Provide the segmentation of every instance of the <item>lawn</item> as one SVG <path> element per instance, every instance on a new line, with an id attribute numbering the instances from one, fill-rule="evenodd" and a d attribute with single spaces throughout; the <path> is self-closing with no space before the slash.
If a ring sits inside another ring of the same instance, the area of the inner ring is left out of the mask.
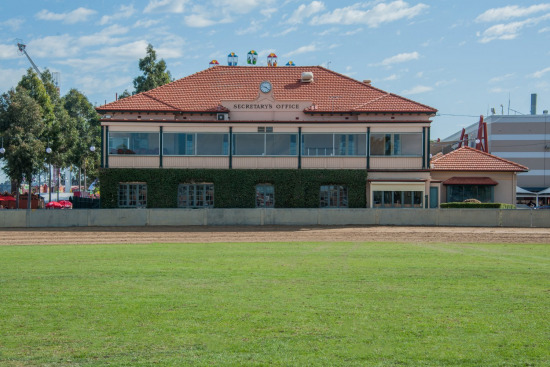
<path id="1" fill-rule="evenodd" d="M 328 366 L 550 366 L 550 245 L 347 243 L 226 243 L 222 244 L 186 244 L 55 246 L 0 246 L 0 366 L 6 366 Z"/>

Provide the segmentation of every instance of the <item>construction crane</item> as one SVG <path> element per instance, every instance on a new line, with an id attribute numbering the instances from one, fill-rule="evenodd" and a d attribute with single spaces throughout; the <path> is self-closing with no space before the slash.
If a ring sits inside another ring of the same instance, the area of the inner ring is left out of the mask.
<path id="1" fill-rule="evenodd" d="M 38 75 L 42 77 L 42 74 L 35 63 L 33 61 L 26 51 L 26 45 L 21 43 L 17 43 L 17 46 L 20 52 L 22 52 L 26 56 L 37 73 Z"/>
<path id="2" fill-rule="evenodd" d="M 26 51 L 26 45 L 18 41 L 17 46 L 20 52 L 24 54 L 28 59 L 34 69 L 42 80 L 44 80 L 45 75 L 41 72 L 37 66 L 33 61 Z M 51 74 L 53 81 L 54 84 L 59 95 L 60 91 L 59 85 L 60 73 L 58 72 L 52 72 Z"/>

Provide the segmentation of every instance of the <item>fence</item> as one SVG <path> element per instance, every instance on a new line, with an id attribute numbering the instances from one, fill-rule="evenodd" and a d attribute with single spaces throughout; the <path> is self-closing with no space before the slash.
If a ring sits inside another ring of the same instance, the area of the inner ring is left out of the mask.
<path id="1" fill-rule="evenodd" d="M 463 226 L 486 227 L 550 227 L 550 210 L 514 210 L 492 209 L 74 209 L 70 210 L 0 210 L 0 228 L 25 227 L 68 227 L 123 226 L 182 226 L 195 225 L 202 226 L 213 225 L 249 225 L 253 226 L 272 225 L 293 225 L 297 226 L 326 225 L 384 225 L 407 226 Z"/>

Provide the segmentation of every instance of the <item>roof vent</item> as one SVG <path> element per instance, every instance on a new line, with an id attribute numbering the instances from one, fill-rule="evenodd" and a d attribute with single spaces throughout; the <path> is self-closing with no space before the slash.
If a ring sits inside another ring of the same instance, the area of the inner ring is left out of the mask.
<path id="1" fill-rule="evenodd" d="M 313 82 L 314 78 L 313 77 L 313 73 L 311 72 L 302 72 L 301 77 L 301 82 L 305 83 L 309 83 Z"/>
<path id="2" fill-rule="evenodd" d="M 363 80 L 363 83 L 367 85 L 371 85 L 371 80 Z"/>

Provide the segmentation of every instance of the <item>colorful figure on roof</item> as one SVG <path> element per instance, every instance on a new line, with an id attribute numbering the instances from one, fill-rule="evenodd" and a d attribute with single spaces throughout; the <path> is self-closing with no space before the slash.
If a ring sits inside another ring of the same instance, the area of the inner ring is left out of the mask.
<path id="1" fill-rule="evenodd" d="M 273 67 L 277 67 L 277 60 L 278 58 L 276 54 L 274 53 L 270 53 L 267 58 L 267 62 L 268 66 Z"/>
<path id="2" fill-rule="evenodd" d="M 255 50 L 251 50 L 247 55 L 247 64 L 252 65 L 256 65 L 257 61 L 258 55 Z"/>
<path id="3" fill-rule="evenodd" d="M 286 65 L 287 66 L 296 66 L 296 64 L 292 61 L 288 61 Z"/>
<path id="4" fill-rule="evenodd" d="M 217 60 L 213 60 L 209 63 L 209 67 L 213 67 L 219 65 L 219 62 Z"/>
<path id="5" fill-rule="evenodd" d="M 228 59 L 228 66 L 237 66 L 238 58 L 238 56 L 233 52 L 231 52 L 228 56 L 227 61 Z"/>

